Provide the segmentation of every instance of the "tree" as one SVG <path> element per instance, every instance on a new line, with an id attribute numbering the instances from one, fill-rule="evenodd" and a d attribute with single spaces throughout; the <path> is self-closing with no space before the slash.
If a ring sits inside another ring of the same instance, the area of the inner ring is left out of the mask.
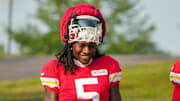
<path id="1" fill-rule="evenodd" d="M 0 54 L 4 54 L 4 49 L 3 45 L 0 44 Z"/>
<path id="2" fill-rule="evenodd" d="M 108 53 L 112 53 L 131 54 L 148 54 L 157 53 L 161 52 L 157 50 L 155 44 L 151 41 L 150 36 L 153 30 L 154 30 L 154 26 L 152 24 L 148 24 L 148 16 L 145 16 L 141 17 L 138 15 L 141 10 L 138 7 L 138 5 L 139 1 L 121 0 L 115 0 L 112 5 L 110 5 L 111 3 L 110 2 L 106 2 L 109 9 L 110 7 L 112 12 L 111 12 L 106 20 L 110 26 L 107 27 L 110 29 L 108 29 L 106 43 L 108 43 L 106 46 L 106 50 Z"/>
<path id="3" fill-rule="evenodd" d="M 113 0 L 113 2 L 108 0 L 80 0 L 82 1 L 74 0 L 39 0 L 38 3 L 39 7 L 38 9 L 35 17 L 47 26 L 49 30 L 43 34 L 36 26 L 28 25 L 24 28 L 17 31 L 15 31 L 14 38 L 19 45 L 20 45 L 20 49 L 23 54 L 31 55 L 34 54 L 54 54 L 58 52 L 63 46 L 63 42 L 61 41 L 60 40 L 59 29 L 59 25 L 61 17 L 63 13 L 68 7 L 73 6 L 80 3 L 86 3 L 94 5 L 96 7 L 100 8 L 101 12 L 103 12 L 107 25 L 107 32 L 106 37 L 104 41 L 105 45 L 103 45 L 99 48 L 101 49 L 108 53 L 120 53 L 129 54 L 133 53 L 140 54 L 150 53 L 154 52 L 158 52 L 156 48 L 154 43 L 150 41 L 150 33 L 154 30 L 154 26 L 150 25 L 147 26 L 146 23 L 148 19 L 145 18 L 137 20 L 138 18 L 137 19 L 138 10 L 134 8 L 137 7 L 138 1 L 124 0 Z"/>

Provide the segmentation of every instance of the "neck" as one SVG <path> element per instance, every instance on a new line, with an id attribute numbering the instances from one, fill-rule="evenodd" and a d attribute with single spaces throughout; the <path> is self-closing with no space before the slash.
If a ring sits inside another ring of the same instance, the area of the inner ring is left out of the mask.
<path id="1" fill-rule="evenodd" d="M 92 63 L 92 57 L 89 62 L 90 63 L 84 64 L 79 61 L 80 60 L 74 59 L 73 59 L 75 64 L 78 66 L 82 67 L 86 67 Z"/>

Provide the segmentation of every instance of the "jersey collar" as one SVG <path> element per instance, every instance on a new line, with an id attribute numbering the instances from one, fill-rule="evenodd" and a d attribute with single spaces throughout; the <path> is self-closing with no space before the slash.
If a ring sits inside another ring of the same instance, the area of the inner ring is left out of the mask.
<path id="1" fill-rule="evenodd" d="M 82 64 L 79 60 L 75 59 L 73 59 L 75 64 L 78 66 L 82 67 L 86 67 L 91 64 L 93 59 L 91 58 L 89 62 L 90 63 L 84 64 Z"/>

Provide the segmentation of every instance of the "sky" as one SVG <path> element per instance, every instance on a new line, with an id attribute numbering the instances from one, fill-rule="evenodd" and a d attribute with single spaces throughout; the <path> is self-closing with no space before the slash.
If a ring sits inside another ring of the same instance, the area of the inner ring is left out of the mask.
<path id="1" fill-rule="evenodd" d="M 141 5 L 145 6 L 144 7 L 144 12 L 145 12 L 150 15 L 150 19 L 154 25 L 155 25 L 156 29 L 154 32 L 152 37 L 153 41 L 157 43 L 158 48 L 167 52 L 170 52 L 172 55 L 177 56 L 177 55 L 180 56 L 180 14 L 179 12 L 180 8 L 179 3 L 180 5 L 180 0 L 141 0 Z"/>
<path id="2" fill-rule="evenodd" d="M 154 25 L 156 29 L 155 30 L 152 34 L 152 41 L 155 42 L 158 48 L 159 49 L 169 53 L 174 56 L 180 56 L 180 14 L 178 11 L 180 8 L 179 3 L 180 5 L 180 0 L 141 0 L 138 6 L 140 6 L 143 8 L 141 13 L 149 15 L 150 19 L 149 17 L 150 22 Z M 36 11 L 37 5 L 35 1 L 36 0 L 13 0 L 13 13 L 12 26 L 13 30 L 15 29 L 19 29 L 29 23 L 36 25 L 40 25 L 39 26 L 41 29 L 46 30 L 39 21 L 33 19 L 32 15 L 34 15 Z M 8 21 L 8 0 L 0 0 L 0 27 L 0 44 L 4 45 L 6 50 L 7 50 L 7 39 L 8 41 L 7 33 L 3 30 L 7 27 Z M 12 53 L 14 53 L 14 54 L 18 53 L 18 48 L 17 50 L 18 45 L 13 42 L 12 47 Z"/>

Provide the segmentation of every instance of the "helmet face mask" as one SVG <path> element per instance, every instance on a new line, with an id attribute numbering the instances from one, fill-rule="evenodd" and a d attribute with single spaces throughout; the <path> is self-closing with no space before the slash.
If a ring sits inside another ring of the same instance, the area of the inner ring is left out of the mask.
<path id="1" fill-rule="evenodd" d="M 75 18 L 70 19 L 70 23 L 68 27 L 69 37 L 68 43 L 71 43 L 77 41 L 81 41 L 85 42 L 96 43 L 98 45 L 100 45 L 102 41 L 102 22 L 100 22 L 100 20 L 96 17 L 88 15 L 80 15 Z"/>

